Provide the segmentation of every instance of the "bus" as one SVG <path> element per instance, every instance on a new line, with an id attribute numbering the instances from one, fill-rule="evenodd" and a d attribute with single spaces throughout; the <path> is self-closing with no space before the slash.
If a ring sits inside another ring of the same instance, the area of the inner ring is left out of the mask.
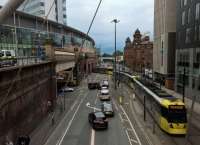
<path id="1" fill-rule="evenodd" d="M 140 102 L 144 104 L 144 98 L 145 96 L 146 107 L 149 113 L 154 120 L 161 129 L 165 132 L 172 135 L 185 135 L 187 131 L 187 112 L 186 107 L 183 101 L 173 96 L 168 94 L 164 91 L 160 89 L 156 86 L 150 83 L 143 82 L 139 77 L 133 76 L 129 74 L 121 72 L 120 74 L 123 79 L 134 91 L 137 97 L 139 98 Z"/>

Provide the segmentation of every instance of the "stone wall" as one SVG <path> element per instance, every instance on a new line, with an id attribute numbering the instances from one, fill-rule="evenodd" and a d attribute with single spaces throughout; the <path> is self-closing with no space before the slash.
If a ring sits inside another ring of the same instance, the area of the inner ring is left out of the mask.
<path id="1" fill-rule="evenodd" d="M 50 108 L 48 104 L 48 100 L 52 102 L 52 108 L 55 101 L 55 90 L 54 65 L 51 61 L 46 63 L 38 64 L 30 66 L 22 67 L 17 67 L 10 69 L 1 69 L 0 72 L 0 144 L 3 144 L 6 136 L 9 136 L 10 139 L 14 141 L 16 140 L 17 136 L 25 134 L 29 134 L 46 115 L 47 115 Z"/>

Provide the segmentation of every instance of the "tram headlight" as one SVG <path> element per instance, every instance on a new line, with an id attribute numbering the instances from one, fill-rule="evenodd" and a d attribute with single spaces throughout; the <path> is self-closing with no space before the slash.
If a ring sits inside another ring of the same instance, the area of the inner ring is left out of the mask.
<path id="1" fill-rule="evenodd" d="M 169 127 L 172 128 L 173 128 L 173 124 L 171 123 L 169 123 Z"/>

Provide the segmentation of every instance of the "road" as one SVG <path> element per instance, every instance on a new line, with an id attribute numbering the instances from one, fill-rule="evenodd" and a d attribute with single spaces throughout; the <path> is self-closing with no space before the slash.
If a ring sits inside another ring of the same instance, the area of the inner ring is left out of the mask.
<path id="1" fill-rule="evenodd" d="M 71 106 L 70 110 L 65 115 L 61 121 L 46 142 L 45 145 L 134 145 L 138 144 L 141 145 L 141 141 L 145 145 L 149 144 L 143 141 L 142 136 L 138 135 L 137 130 L 136 132 L 134 125 L 130 121 L 130 119 L 123 108 L 123 107 L 118 104 L 114 97 L 112 98 L 114 106 L 115 115 L 113 118 L 109 118 L 109 126 L 107 130 L 96 131 L 92 129 L 88 121 L 88 114 L 94 110 L 90 108 L 89 109 L 86 105 L 88 101 L 93 106 L 99 107 L 101 103 L 97 95 L 99 93 L 98 90 L 87 90 L 87 80 L 85 80 L 79 89 L 79 91 L 76 95 L 76 100 Z M 106 78 L 110 80 L 111 79 L 104 75 L 91 74 L 89 77 L 98 81 L 102 80 Z M 111 85 L 110 90 L 113 95 L 114 93 Z M 112 84 L 111 80 L 109 84 Z"/>
<path id="2" fill-rule="evenodd" d="M 65 114 L 63 118 L 57 126 L 44 145 L 180 145 L 185 144 L 185 137 L 176 137 L 170 136 L 160 130 L 159 126 L 154 125 L 153 121 L 147 113 L 146 122 L 143 119 L 143 107 L 138 100 L 138 99 L 133 96 L 134 92 L 124 84 L 121 84 L 117 90 L 112 89 L 114 88 L 113 82 L 109 76 L 97 74 L 93 74 L 88 76 L 88 80 L 94 79 L 92 80 L 100 81 L 104 79 L 108 79 L 110 85 L 109 89 L 112 97 L 112 102 L 114 107 L 115 115 L 113 118 L 109 118 L 109 126 L 107 130 L 97 131 L 93 130 L 88 122 L 88 114 L 94 110 L 85 106 L 89 102 L 93 106 L 99 108 L 101 102 L 98 97 L 99 90 L 88 90 L 87 85 L 87 80 L 84 80 L 81 85 L 77 88 L 75 92 L 69 95 L 73 98 L 74 96 L 74 100 L 68 107 L 69 111 Z M 119 100 L 118 97 L 122 95 L 125 96 L 122 104 L 119 104 Z"/>

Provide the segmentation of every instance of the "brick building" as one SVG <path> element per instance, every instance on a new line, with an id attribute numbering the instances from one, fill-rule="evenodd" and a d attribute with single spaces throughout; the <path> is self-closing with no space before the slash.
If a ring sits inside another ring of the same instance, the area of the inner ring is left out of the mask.
<path id="1" fill-rule="evenodd" d="M 129 37 L 127 38 L 125 43 L 126 43 L 124 50 L 124 58 L 126 66 L 130 68 L 135 72 L 144 72 L 144 69 L 152 69 L 153 63 L 153 43 L 150 41 L 149 36 L 142 37 L 141 33 L 140 33 L 139 29 L 137 29 L 134 34 L 133 36 L 133 40 L 132 43 Z"/>

